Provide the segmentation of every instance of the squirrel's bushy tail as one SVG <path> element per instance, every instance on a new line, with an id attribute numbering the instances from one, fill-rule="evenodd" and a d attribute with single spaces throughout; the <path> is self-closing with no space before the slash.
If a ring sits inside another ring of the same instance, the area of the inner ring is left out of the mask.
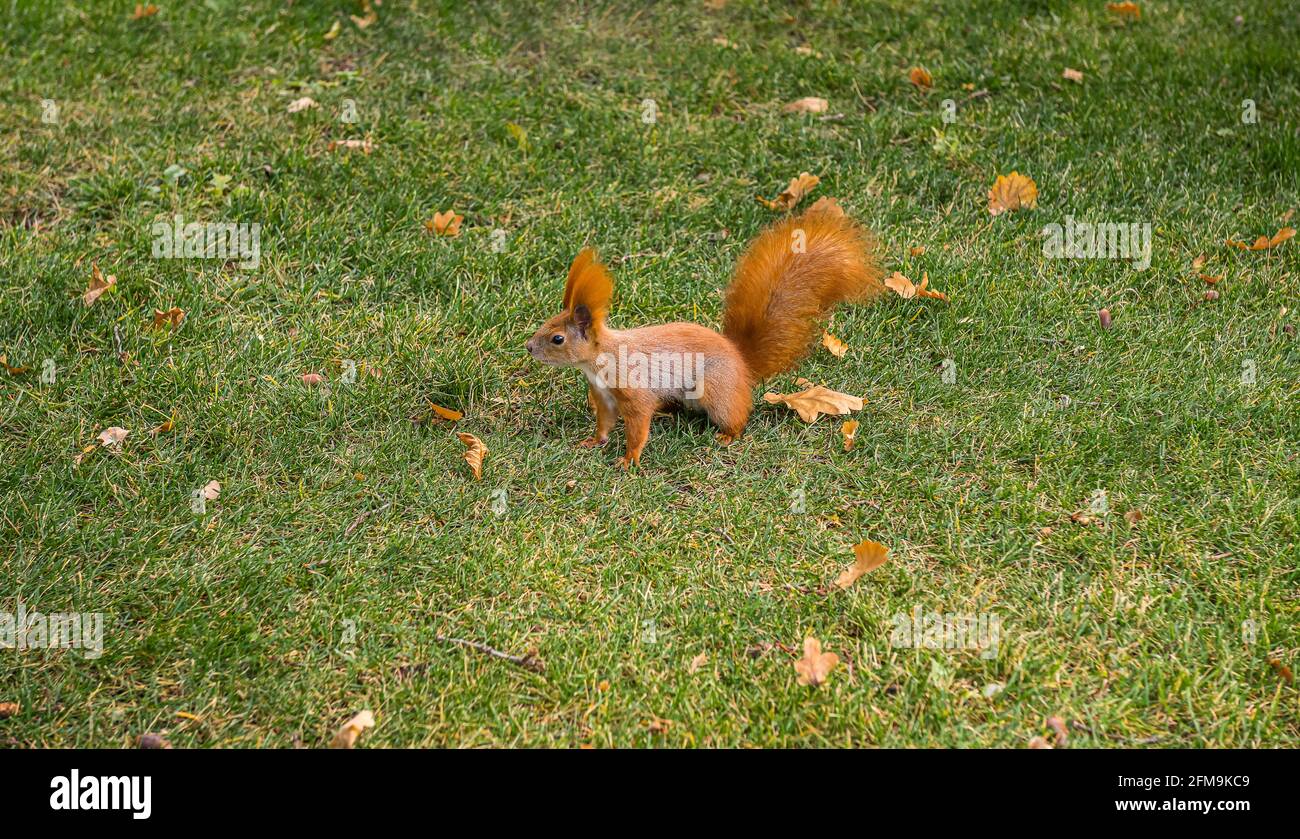
<path id="1" fill-rule="evenodd" d="M 818 333 L 822 319 L 837 302 L 872 298 L 883 291 L 882 273 L 875 256 L 875 242 L 862 227 L 836 209 L 814 210 L 777 222 L 759 235 L 741 257 L 726 295 L 723 332 L 740 350 L 754 383 L 789 369 L 805 355 Z"/>

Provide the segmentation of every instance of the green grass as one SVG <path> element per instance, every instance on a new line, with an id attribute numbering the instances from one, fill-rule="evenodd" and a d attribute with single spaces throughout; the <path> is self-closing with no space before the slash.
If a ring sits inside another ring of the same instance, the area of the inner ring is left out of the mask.
<path id="1" fill-rule="evenodd" d="M 0 725 L 0 745 L 119 746 L 156 731 L 178 746 L 321 746 L 353 711 L 376 711 L 367 746 L 1023 746 L 1051 713 L 1080 723 L 1073 745 L 1294 746 L 1300 738 L 1298 694 L 1268 663 L 1299 664 L 1300 420 L 1298 239 L 1261 254 L 1228 250 L 1223 241 L 1274 233 L 1296 203 L 1300 157 L 1300 24 L 1284 3 L 1143 2 L 1141 21 L 1120 22 L 1099 2 L 843 2 L 548 6 L 387 1 L 365 31 L 348 21 L 353 2 L 164 2 L 158 16 L 133 22 L 128 2 L 77 3 L 7 2 L 0 25 L 0 353 L 34 371 L 0 379 L 0 611 L 104 612 L 105 654 L 92 661 L 75 651 L 0 650 L 0 699 L 23 707 Z M 566 265 L 581 245 L 596 244 L 614 266 L 616 326 L 685 319 L 718 325 L 722 289 L 742 245 L 776 215 L 758 205 L 803 170 L 880 236 L 889 266 L 951 294 L 951 304 L 890 299 L 837 312 L 832 330 L 853 348 L 842 361 L 821 350 L 770 387 L 788 393 L 798 375 L 865 397 L 857 448 L 843 452 L 837 418 L 809 424 L 760 400 L 744 438 L 723 450 L 701 418 L 657 419 L 639 471 L 620 471 L 621 430 L 603 452 L 574 448 L 592 427 L 580 375 L 533 365 L 522 343 L 558 306 Z M 261 223 L 261 267 L 151 258 L 151 222 L 178 212 L 187 220 Z M 1039 229 L 1066 217 L 1153 225 L 1153 264 L 1044 258 Z M 890 646 L 893 615 L 914 609 L 999 616 L 998 655 Z M 990 219 L 984 204 L 995 175 L 1015 169 L 1038 181 L 1039 209 Z M 819 691 L 796 685 L 793 653 L 810 634 L 846 660 Z M 844 593 L 820 594 L 868 537 L 892 547 L 891 561 Z M 435 639 L 449 635 L 544 659 L 543 675 Z M 454 431 L 476 433 L 491 450 L 482 482 L 468 475 Z M 460 238 L 432 238 L 422 222 L 449 207 L 466 216 Z M 94 261 L 119 282 L 90 309 L 79 301 Z M 838 120 L 781 113 L 785 101 L 825 96 Z M 132 430 L 120 452 L 77 453 L 113 424 Z M 466 412 L 459 424 L 410 422 L 428 400 Z M 1069 521 L 1101 488 L 1112 510 L 1096 525 Z M 1204 252 L 1222 297 L 1208 304 L 1190 263 Z M 224 487 L 203 517 L 191 513 L 189 493 L 213 479 Z M 188 312 L 176 332 L 149 330 L 154 308 Z M 327 152 L 330 139 L 372 138 L 372 155 Z M 382 373 L 340 382 L 339 358 Z M 928 96 L 906 80 L 916 64 L 934 74 Z M 330 379 L 328 397 L 298 380 L 314 370 Z M 942 123 L 942 99 L 962 101 L 956 124 Z M 41 123 L 43 98 L 59 102 L 59 123 Z M 357 102 L 358 124 L 338 122 L 344 98 Z M 1241 100 L 1257 102 L 1258 124 L 1241 123 Z M 290 115 L 286 104 L 303 95 L 321 107 Z M 43 359 L 56 360 L 56 384 L 39 383 Z M 657 101 L 658 123 L 641 122 L 644 98 Z M 146 433 L 175 411 L 172 434 Z"/>

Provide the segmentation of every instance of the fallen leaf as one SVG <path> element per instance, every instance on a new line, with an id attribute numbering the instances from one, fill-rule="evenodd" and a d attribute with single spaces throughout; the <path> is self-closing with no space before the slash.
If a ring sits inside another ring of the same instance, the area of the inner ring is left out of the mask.
<path id="1" fill-rule="evenodd" d="M 463 217 L 454 213 L 454 211 L 449 210 L 444 212 L 436 212 L 431 220 L 425 221 L 425 227 L 427 231 L 436 235 L 443 235 L 451 237 L 456 237 L 460 235 L 460 229 Z"/>
<path id="2" fill-rule="evenodd" d="M 1060 716 L 1049 716 L 1046 720 L 1046 724 L 1053 733 L 1054 743 L 1055 746 L 1065 746 L 1068 742 L 1068 731 L 1064 721 Z"/>
<path id="3" fill-rule="evenodd" d="M 1035 736 L 1030 739 L 1028 746 L 1029 749 L 1051 749 L 1053 748 L 1043 736 Z"/>
<path id="4" fill-rule="evenodd" d="M 878 568 L 887 562 L 889 549 L 882 544 L 874 541 L 866 540 L 855 545 L 854 550 L 856 557 L 854 564 L 840 574 L 834 584 L 841 590 L 847 589 L 863 575 Z"/>
<path id="5" fill-rule="evenodd" d="M 1214 285 L 1221 281 L 1226 276 L 1225 274 L 1215 275 L 1210 275 L 1203 273 L 1198 273 L 1198 277 L 1209 285 Z"/>
<path id="6" fill-rule="evenodd" d="M 805 97 L 786 104 L 782 110 L 788 113 L 821 113 L 827 111 L 829 107 L 829 103 L 826 99 L 817 97 Z"/>
<path id="7" fill-rule="evenodd" d="M 1239 249 L 1256 251 L 1274 248 L 1296 235 L 1296 229 L 1291 227 L 1284 227 L 1271 237 L 1260 236 L 1253 244 L 1248 245 L 1244 242 L 1235 241 L 1230 239 L 1226 241 L 1228 245 Z"/>
<path id="8" fill-rule="evenodd" d="M 206 500 L 214 500 L 221 494 L 221 483 L 215 480 L 211 480 L 201 489 L 202 497 Z"/>
<path id="9" fill-rule="evenodd" d="M 105 277 L 96 264 L 92 262 L 92 276 L 87 289 L 83 295 L 84 304 L 89 307 L 104 293 L 116 284 L 117 278 L 112 275 Z"/>
<path id="10" fill-rule="evenodd" d="M 1076 82 L 1082 83 L 1085 75 L 1080 71 L 1072 68 L 1066 67 L 1062 73 L 1064 79 Z"/>
<path id="11" fill-rule="evenodd" d="M 132 16 L 132 20 L 138 20 L 153 16 L 159 12 L 159 7 L 154 4 L 136 4 Z"/>
<path id="12" fill-rule="evenodd" d="M 362 9 L 363 16 L 349 15 L 350 18 L 359 29 L 365 29 L 374 23 L 379 19 L 376 11 L 369 0 L 362 0 Z"/>
<path id="13" fill-rule="evenodd" d="M 924 255 L 926 252 L 926 248 L 923 246 L 914 246 L 909 249 L 909 255 L 914 257 Z"/>
<path id="14" fill-rule="evenodd" d="M 20 712 L 21 704 L 14 702 L 5 702 L 0 704 L 0 719 L 16 716 Z"/>
<path id="15" fill-rule="evenodd" d="M 1140 9 L 1136 3 L 1132 2 L 1119 2 L 1117 3 L 1107 3 L 1107 10 L 1121 17 L 1128 17 L 1134 19 L 1139 19 L 1141 15 Z"/>
<path id="16" fill-rule="evenodd" d="M 1202 254 L 1193 259 L 1192 266 L 1192 271 L 1197 272 L 1204 266 L 1207 261 L 1206 255 Z"/>
<path id="17" fill-rule="evenodd" d="M 1139 510 L 1134 509 L 1126 512 L 1124 515 L 1125 520 L 1131 524 L 1135 524 L 1144 519 L 1144 514 Z"/>
<path id="18" fill-rule="evenodd" d="M 828 196 L 821 197 L 809 207 L 808 212 L 811 213 L 815 212 L 826 213 L 838 217 L 842 217 L 844 213 L 836 198 Z"/>
<path id="19" fill-rule="evenodd" d="M 949 299 L 946 294 L 935 291 L 928 288 L 928 272 L 923 272 L 923 279 L 919 285 L 913 284 L 911 280 L 899 272 L 895 272 L 885 279 L 884 285 L 904 299 L 911 299 L 915 297 L 937 299 L 945 302 Z"/>
<path id="20" fill-rule="evenodd" d="M 810 637 L 805 639 L 803 658 L 794 663 L 798 684 L 804 686 L 820 686 L 826 679 L 830 672 L 839 663 L 839 657 L 834 653 L 823 653 L 821 643 L 818 639 Z"/>
<path id="21" fill-rule="evenodd" d="M 832 355 L 838 358 L 843 358 L 849 349 L 848 345 L 828 332 L 823 331 L 822 344 Z"/>
<path id="22" fill-rule="evenodd" d="M 373 714 L 370 710 L 362 710 L 345 723 L 337 732 L 331 744 L 331 748 L 340 749 L 349 749 L 353 748 L 361 734 L 366 730 L 375 727 L 375 720 Z"/>
<path id="23" fill-rule="evenodd" d="M 115 446 L 120 446 L 122 442 L 130 433 L 130 431 L 121 427 L 113 426 L 106 429 L 99 434 L 97 438 L 102 446 L 106 447 Z"/>
<path id="24" fill-rule="evenodd" d="M 148 433 L 153 436 L 171 432 L 174 428 L 177 417 L 174 411 L 167 420 L 155 427 L 149 430 Z"/>
<path id="25" fill-rule="evenodd" d="M 527 131 L 519 124 L 512 122 L 507 122 L 506 127 L 507 131 L 515 140 L 520 151 L 527 152 L 529 147 L 527 137 Z"/>
<path id="26" fill-rule="evenodd" d="M 775 199 L 771 201 L 758 196 L 757 200 L 770 210 L 788 210 L 794 207 L 809 192 L 820 182 L 820 177 L 803 172 L 796 178 L 791 179 L 787 188 Z"/>
<path id="27" fill-rule="evenodd" d="M 361 150 L 366 154 L 370 154 L 374 145 L 371 139 L 366 138 L 364 139 L 356 139 L 334 140 L 329 143 L 328 150 L 332 152 L 339 149 L 348 150 Z"/>
<path id="28" fill-rule="evenodd" d="M 287 112 L 291 114 L 299 112 L 310 108 L 314 108 L 318 107 L 318 103 L 310 97 L 302 97 L 290 103 L 287 107 Z"/>
<path id="29" fill-rule="evenodd" d="M 1203 299 L 1207 302 L 1212 302 L 1219 299 L 1219 292 L 1213 289 L 1207 289 L 1203 295 Z"/>
<path id="30" fill-rule="evenodd" d="M 1036 205 L 1038 192 L 1036 184 L 1032 179 L 1014 171 L 1008 176 L 998 175 L 988 194 L 989 202 L 988 209 L 991 215 L 996 216 L 1006 212 L 1021 209 L 1033 209 Z"/>
<path id="31" fill-rule="evenodd" d="M 931 88 L 933 84 L 932 76 L 928 71 L 920 67 L 913 67 L 909 72 L 909 81 L 920 90 L 927 90 Z"/>
<path id="32" fill-rule="evenodd" d="M 318 386 L 324 382 L 324 378 L 321 374 L 313 372 L 302 374 L 301 379 L 302 383 L 307 386 Z"/>
<path id="33" fill-rule="evenodd" d="M 1109 330 L 1112 325 L 1112 316 L 1108 309 L 1109 308 L 1103 308 L 1098 311 L 1099 324 L 1103 330 Z"/>
<path id="34" fill-rule="evenodd" d="M 184 311 L 177 307 L 173 307 L 166 311 L 154 310 L 152 329 L 158 329 L 169 323 L 173 330 L 179 326 L 185 315 Z"/>
<path id="35" fill-rule="evenodd" d="M 691 660 L 688 666 L 688 673 L 694 674 L 696 672 L 708 661 L 708 652 L 702 652 Z"/>
<path id="36" fill-rule="evenodd" d="M 12 376 L 23 374 L 29 370 L 29 366 L 11 366 L 8 362 L 7 354 L 0 354 L 0 366 L 3 366 L 7 373 Z"/>
<path id="37" fill-rule="evenodd" d="M 1294 680 L 1293 671 L 1279 659 L 1270 659 L 1269 664 L 1280 677 L 1288 684 L 1293 684 Z"/>
<path id="38" fill-rule="evenodd" d="M 844 451 L 851 451 L 855 443 L 859 425 L 858 420 L 850 420 L 843 423 L 841 427 L 841 432 L 844 439 Z"/>
<path id="39" fill-rule="evenodd" d="M 325 41 L 333 41 L 339 34 L 341 30 L 341 21 L 335 20 L 333 24 L 327 32 L 322 36 Z"/>
<path id="40" fill-rule="evenodd" d="M 451 421 L 460 421 L 463 417 L 463 413 L 450 409 L 441 406 L 430 402 L 430 407 L 433 412 L 444 419 Z"/>
<path id="41" fill-rule="evenodd" d="M 800 418 L 807 423 L 813 423 L 821 414 L 834 415 L 841 415 L 863 408 L 863 400 L 859 397 L 831 390 L 822 386 L 810 384 L 805 390 L 790 394 L 779 394 L 772 392 L 764 394 L 764 400 L 771 404 L 783 403 L 797 412 Z"/>
<path id="42" fill-rule="evenodd" d="M 160 735 L 151 733 L 147 733 L 138 737 L 138 747 L 142 749 L 173 749 L 172 745 L 164 738 Z"/>
<path id="43" fill-rule="evenodd" d="M 479 438 L 467 433 L 458 433 L 457 437 L 468 448 L 463 457 L 470 467 L 476 480 L 481 480 L 484 458 L 488 453 L 488 449 Z"/>

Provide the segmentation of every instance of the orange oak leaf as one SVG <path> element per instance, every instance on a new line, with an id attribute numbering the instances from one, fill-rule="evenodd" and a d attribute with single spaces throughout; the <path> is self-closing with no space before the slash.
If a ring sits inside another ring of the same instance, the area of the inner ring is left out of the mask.
<path id="1" fill-rule="evenodd" d="M 988 209 L 991 215 L 996 216 L 1006 212 L 1021 209 L 1031 209 L 1036 206 L 1038 191 L 1036 184 L 1032 179 L 1013 170 L 1009 176 L 998 175 L 988 194 L 989 202 Z"/>
<path id="2" fill-rule="evenodd" d="M 117 277 L 110 275 L 106 277 L 100 270 L 96 263 L 92 263 L 92 276 L 82 298 L 85 305 L 90 306 L 104 293 L 115 286 L 117 282 Z"/>
<path id="3" fill-rule="evenodd" d="M 805 390 L 790 394 L 765 393 L 764 400 L 771 404 L 783 403 L 795 411 L 804 422 L 813 423 L 821 414 L 834 415 L 842 415 L 862 408 L 864 403 L 861 398 L 802 381 L 808 385 Z"/>
<path id="4" fill-rule="evenodd" d="M 832 355 L 838 358 L 843 358 L 849 349 L 848 345 L 828 332 L 823 331 L 822 344 Z"/>
<path id="5" fill-rule="evenodd" d="M 1296 235 L 1296 229 L 1291 227 L 1284 227 L 1271 237 L 1261 236 L 1252 244 L 1248 245 L 1244 242 L 1235 241 L 1230 239 L 1226 241 L 1228 245 L 1238 249 L 1255 251 L 1266 250 L 1276 247 Z"/>
<path id="6" fill-rule="evenodd" d="M 352 749 L 363 732 L 374 727 L 376 723 L 372 710 L 363 710 L 352 717 L 338 730 L 331 744 L 331 748 L 338 749 Z"/>
<path id="7" fill-rule="evenodd" d="M 775 199 L 770 201 L 760 196 L 756 197 L 758 201 L 770 210 L 789 210 L 798 204 L 800 200 L 819 184 L 820 178 L 807 172 L 802 172 L 798 177 L 791 179 L 787 188 Z"/>

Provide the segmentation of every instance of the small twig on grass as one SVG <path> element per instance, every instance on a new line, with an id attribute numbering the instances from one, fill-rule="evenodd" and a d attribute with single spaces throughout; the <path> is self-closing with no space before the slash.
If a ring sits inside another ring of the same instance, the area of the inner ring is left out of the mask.
<path id="1" fill-rule="evenodd" d="M 520 656 L 507 653 L 478 642 L 439 635 L 435 635 L 435 640 L 440 642 L 458 644 L 506 661 L 536 673 L 544 673 L 544 664 L 534 653 L 530 652 Z"/>
<path id="2" fill-rule="evenodd" d="M 125 364 L 125 355 L 123 348 L 121 329 L 119 324 L 114 324 L 113 333 L 115 344 L 116 355 L 119 365 Z"/>
<path id="3" fill-rule="evenodd" d="M 363 521 L 371 515 L 383 512 L 391 506 L 393 502 L 388 502 L 375 509 L 362 511 L 345 531 L 343 535 L 346 539 Z"/>
<path id="4" fill-rule="evenodd" d="M 1147 745 L 1157 743 L 1161 739 L 1161 735 L 1153 735 L 1146 737 L 1134 739 L 1129 738 L 1104 732 L 1099 734 L 1078 720 L 1071 720 L 1070 725 L 1074 728 L 1087 734 L 1095 737 L 1099 736 L 1107 738 L 1117 742 L 1139 745 Z"/>

